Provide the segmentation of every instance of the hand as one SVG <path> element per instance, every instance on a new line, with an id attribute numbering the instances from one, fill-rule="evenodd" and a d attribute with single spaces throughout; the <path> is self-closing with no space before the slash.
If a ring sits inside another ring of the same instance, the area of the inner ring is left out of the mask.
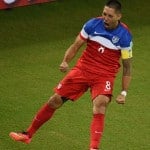
<path id="1" fill-rule="evenodd" d="M 116 99 L 116 102 L 119 104 L 125 104 L 125 96 L 120 94 L 119 94 Z"/>
<path id="2" fill-rule="evenodd" d="M 61 63 L 59 68 L 61 72 L 67 72 L 69 70 L 69 66 L 67 62 L 63 62 Z"/>

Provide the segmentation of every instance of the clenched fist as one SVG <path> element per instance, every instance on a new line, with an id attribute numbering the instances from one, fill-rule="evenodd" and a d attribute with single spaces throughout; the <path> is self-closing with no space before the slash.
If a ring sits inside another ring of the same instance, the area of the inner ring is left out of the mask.
<path id="1" fill-rule="evenodd" d="M 61 72 L 67 72 L 69 70 L 69 66 L 67 62 L 63 62 L 61 63 L 59 68 Z"/>
<path id="2" fill-rule="evenodd" d="M 125 96 L 120 94 L 119 94 L 116 99 L 116 102 L 119 104 L 124 104 L 125 102 Z"/>

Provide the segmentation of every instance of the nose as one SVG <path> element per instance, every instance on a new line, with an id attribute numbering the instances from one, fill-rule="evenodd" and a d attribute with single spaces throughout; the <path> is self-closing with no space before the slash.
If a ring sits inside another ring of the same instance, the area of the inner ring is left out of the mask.
<path id="1" fill-rule="evenodd" d="M 106 16 L 104 16 L 104 22 L 108 23 L 106 22 L 108 22 L 108 17 Z"/>

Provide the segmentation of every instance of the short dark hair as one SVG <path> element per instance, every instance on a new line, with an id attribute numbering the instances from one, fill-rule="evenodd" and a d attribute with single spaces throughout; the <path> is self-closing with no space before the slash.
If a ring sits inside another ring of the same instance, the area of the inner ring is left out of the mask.
<path id="1" fill-rule="evenodd" d="M 114 8 L 116 11 L 121 12 L 122 7 L 120 2 L 117 0 L 110 0 L 104 5 L 110 7 L 110 8 Z"/>

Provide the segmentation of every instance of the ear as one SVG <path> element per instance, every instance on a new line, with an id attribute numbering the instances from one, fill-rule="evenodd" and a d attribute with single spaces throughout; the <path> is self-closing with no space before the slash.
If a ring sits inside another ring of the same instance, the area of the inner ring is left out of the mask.
<path id="1" fill-rule="evenodd" d="M 120 13 L 119 14 L 118 12 L 117 17 L 119 21 L 122 17 L 122 14 Z"/>

